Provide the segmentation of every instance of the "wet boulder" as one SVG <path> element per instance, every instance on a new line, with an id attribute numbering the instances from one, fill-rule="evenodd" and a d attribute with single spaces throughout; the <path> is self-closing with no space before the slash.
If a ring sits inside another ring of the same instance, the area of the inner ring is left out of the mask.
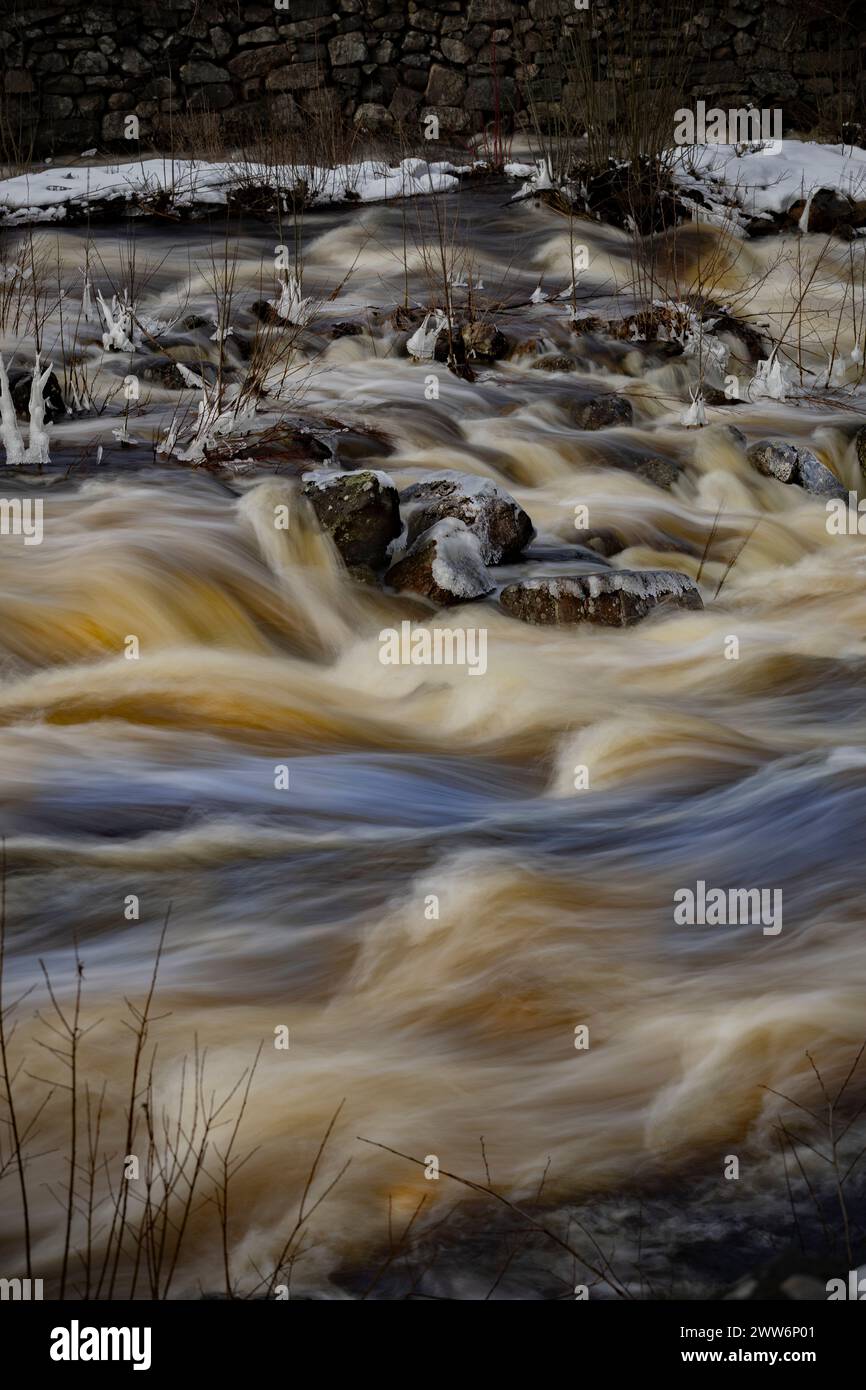
<path id="1" fill-rule="evenodd" d="M 615 426 L 627 426 L 632 423 L 633 413 L 631 402 L 624 397 L 609 393 L 591 398 L 579 404 L 575 409 L 575 420 L 579 428 L 593 431 Z"/>
<path id="2" fill-rule="evenodd" d="M 819 461 L 811 450 L 772 440 L 763 440 L 748 448 L 746 458 L 762 474 L 773 477 L 786 484 L 797 484 L 807 491 L 817 496 L 846 498 L 846 490 L 832 471 Z"/>
<path id="3" fill-rule="evenodd" d="M 647 456 L 636 461 L 631 470 L 641 478 L 661 488 L 668 490 L 679 480 L 682 470 L 680 466 L 666 459 L 656 456 Z"/>
<path id="4" fill-rule="evenodd" d="M 489 594 L 495 586 L 485 566 L 478 537 L 457 517 L 449 517 L 437 522 L 421 534 L 385 575 L 385 583 L 397 591 L 409 591 L 424 596 L 440 606 L 452 606 Z"/>
<path id="5" fill-rule="evenodd" d="M 274 327 L 285 326 L 285 321 L 278 312 L 276 308 L 270 301 L 264 299 L 255 301 L 249 305 L 249 312 L 265 325 Z"/>
<path id="6" fill-rule="evenodd" d="M 504 334 L 491 323 L 476 321 L 461 325 L 452 321 L 450 328 L 447 323 L 439 331 L 435 343 L 433 356 L 435 361 L 462 364 L 470 362 L 483 364 L 499 360 L 507 356 L 510 346 Z"/>
<path id="7" fill-rule="evenodd" d="M 465 347 L 459 326 L 454 324 L 450 326 L 446 323 L 439 331 L 436 338 L 433 353 L 434 360 L 441 363 L 452 362 L 459 364 L 465 363 L 466 357 Z"/>
<path id="8" fill-rule="evenodd" d="M 584 336 L 592 334 L 600 334 L 606 332 L 606 324 L 604 320 L 586 311 L 580 311 L 571 319 L 571 331 L 578 336 Z"/>
<path id="9" fill-rule="evenodd" d="M 364 327 L 361 323 L 349 321 L 342 321 L 334 323 L 329 329 L 327 334 L 333 339 L 352 336 L 361 336 L 364 331 Z"/>
<path id="10" fill-rule="evenodd" d="M 787 211 L 787 221 L 799 226 L 807 208 L 807 231 L 820 234 L 835 234 L 847 239 L 860 220 L 854 199 L 846 193 L 830 188 L 818 188 L 806 200 L 798 199 Z"/>
<path id="11" fill-rule="evenodd" d="M 425 317 L 425 311 L 420 308 L 398 305 L 385 320 L 400 332 L 409 332 L 413 329 L 419 327 Z"/>
<path id="12" fill-rule="evenodd" d="M 792 483 L 795 479 L 799 462 L 797 449 L 791 445 L 770 440 L 762 440 L 747 449 L 747 460 L 757 471 L 765 476 L 771 476 L 784 483 Z"/>
<path id="13" fill-rule="evenodd" d="M 438 521 L 447 518 L 457 518 L 470 530 L 479 542 L 482 559 L 487 566 L 517 559 L 535 535 L 531 519 L 514 498 L 496 486 L 492 481 L 472 475 L 443 474 L 427 478 L 411 485 L 401 492 L 400 501 L 407 524 L 409 544 Z"/>
<path id="14" fill-rule="evenodd" d="M 348 473 L 328 473 L 305 475 L 303 493 L 311 504 L 320 524 L 331 536 L 347 566 L 367 566 L 373 569 L 380 569 L 386 563 L 388 546 L 401 532 L 398 495 L 396 487 L 387 475 L 367 470 Z"/>
<path id="15" fill-rule="evenodd" d="M 11 395 L 17 416 L 22 419 L 29 419 L 29 403 L 33 375 L 31 371 L 10 370 L 8 374 Z M 68 413 L 57 376 L 53 372 L 48 376 L 42 391 L 46 424 L 55 423 Z"/>
<path id="16" fill-rule="evenodd" d="M 532 365 L 533 370 L 555 373 L 571 373 L 577 370 L 578 364 L 574 358 L 561 354 L 548 354 L 539 358 Z"/>
<path id="17" fill-rule="evenodd" d="M 818 460 L 809 449 L 799 449 L 799 467 L 796 482 L 805 490 L 817 496 L 847 499 L 847 491 L 833 472 Z"/>
<path id="18" fill-rule="evenodd" d="M 502 359 L 508 354 L 510 345 L 504 334 L 493 324 L 477 320 L 462 326 L 461 335 L 467 360 L 485 361 L 489 362 Z"/>
<path id="19" fill-rule="evenodd" d="M 563 625 L 584 622 L 616 627 L 628 626 L 639 621 L 655 608 L 662 606 L 701 609 L 703 604 L 695 584 L 684 574 L 674 571 L 643 571 L 608 570 L 599 573 L 581 576 L 528 579 L 507 586 L 500 595 L 500 602 L 507 612 L 525 622 L 540 625 Z"/>

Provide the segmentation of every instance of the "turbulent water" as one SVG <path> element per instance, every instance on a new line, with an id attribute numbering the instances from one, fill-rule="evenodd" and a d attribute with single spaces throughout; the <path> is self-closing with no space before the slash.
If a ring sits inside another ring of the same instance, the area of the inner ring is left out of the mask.
<path id="1" fill-rule="evenodd" d="M 43 544 L 6 535 L 0 546 L 0 774 L 8 867 L 7 1000 L 29 988 L 12 1042 L 21 1116 L 30 1117 L 62 1070 L 40 959 L 65 1010 L 73 1000 L 76 940 L 84 975 L 78 1086 L 106 1087 L 100 1149 L 110 1156 L 98 1181 L 119 1181 L 133 1044 L 125 998 L 142 1007 L 167 906 L 172 906 L 148 1038 L 155 1113 L 189 1112 L 194 1051 L 206 1052 L 202 1093 L 228 1094 L 262 1047 L 234 1152 L 248 1158 L 230 1183 L 231 1280 L 244 1292 L 278 1259 L 328 1121 L 344 1102 L 311 1187 L 312 1200 L 352 1161 L 308 1223 L 291 1290 L 314 1296 L 408 1295 L 556 1297 L 584 1274 L 558 1245 L 513 1238 L 512 1213 L 486 1194 L 425 1175 L 424 1162 L 502 1193 L 604 1266 L 600 1292 L 708 1294 L 796 1238 L 775 1123 L 781 1114 L 805 1141 L 811 1124 L 774 1090 L 824 1114 L 807 1049 L 830 1090 L 840 1087 L 866 1032 L 862 839 L 866 824 L 866 539 L 828 534 L 824 501 L 755 473 L 725 425 L 814 447 L 847 487 L 858 489 L 856 396 L 715 408 L 705 430 L 683 429 L 686 367 L 649 361 L 630 344 L 598 351 L 579 373 L 550 377 L 519 355 L 465 383 L 438 366 L 439 400 L 424 397 L 431 364 L 411 364 L 384 316 L 403 296 L 403 240 L 414 302 L 429 297 L 418 234 L 429 235 L 436 209 L 422 203 L 308 216 L 304 226 L 305 292 L 326 298 L 351 268 L 326 320 L 365 316 L 368 332 L 331 341 L 310 328 L 297 360 L 313 362 L 291 410 L 326 422 L 345 463 L 386 469 L 399 485 L 443 467 L 494 479 L 522 503 L 539 533 L 525 563 L 498 570 L 496 578 L 561 573 L 579 505 L 630 541 L 616 565 L 673 568 L 694 577 L 721 506 L 700 580 L 705 610 L 659 615 L 632 629 L 530 627 L 488 601 L 435 615 L 423 604 L 354 582 L 297 498 L 295 465 L 219 478 L 154 457 L 151 445 L 174 411 L 172 394 L 154 387 L 128 421 L 138 446 L 115 447 L 118 408 L 56 426 L 50 468 L 7 475 L 6 495 L 44 499 Z M 563 307 L 526 304 L 540 277 L 551 296 L 570 282 L 570 226 L 552 210 L 507 203 L 497 186 L 445 200 L 452 244 L 469 250 L 505 333 L 561 352 L 571 339 Z M 29 1174 L 34 1274 L 59 1278 L 68 1180 L 68 1094 L 57 1089 L 35 1125 Z M 142 300 L 153 315 L 213 309 L 203 265 L 213 233 L 199 224 L 167 232 L 139 225 L 136 252 L 155 266 Z M 379 632 L 404 620 L 488 629 L 488 671 L 381 665 Z M 193 1298 L 226 1282 L 212 1191 L 232 1125 L 216 1131 L 170 1293 Z M 677 925 L 673 894 L 696 885 L 783 890 L 784 927 Z M 628 308 L 629 240 L 623 232 L 578 223 L 593 260 L 578 292 L 583 307 Z M 772 242 L 748 244 L 720 278 L 718 297 L 768 271 L 748 309 L 760 321 L 785 319 L 790 274 Z M 630 396 L 635 426 L 590 434 L 574 428 L 572 405 L 601 386 Z M 275 230 L 247 224 L 235 237 L 239 300 L 267 278 Z M 12 1169 L 3 1180 L 4 1271 L 23 1264 L 18 1182 Z M 669 492 L 612 465 L 644 452 L 679 461 L 686 471 Z M 42 236 L 74 296 L 84 234 L 54 229 Z M 86 1157 L 84 1090 L 79 1096 L 79 1203 L 72 1249 L 83 1249 Z M 106 231 L 93 234 L 104 266 L 118 275 L 130 241 Z M 826 264 L 812 301 L 838 293 L 850 250 Z M 92 387 L 129 369 L 91 345 Z M 785 1159 L 803 1224 L 811 1205 L 792 1151 Z M 682 239 L 686 272 L 717 233 Z M 397 1280 L 388 1251 L 412 1221 Z M 108 1204 L 93 1224 L 97 1253 L 111 1224 Z M 292 506 L 287 532 L 270 524 L 279 500 Z M 723 1176 L 729 1155 L 739 1156 L 739 1180 Z M 56 354 L 56 311 L 43 337 Z M 808 263 L 824 239 L 799 243 Z M 85 1279 L 76 1258 L 67 1294 Z M 856 1154 L 857 1125 L 842 1144 Z"/>

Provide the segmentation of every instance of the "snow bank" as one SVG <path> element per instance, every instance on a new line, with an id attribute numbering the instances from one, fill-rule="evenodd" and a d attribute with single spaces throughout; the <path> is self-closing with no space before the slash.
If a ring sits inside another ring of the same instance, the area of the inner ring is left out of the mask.
<path id="1" fill-rule="evenodd" d="M 849 195 L 856 200 L 866 197 L 866 150 L 848 145 L 827 145 L 784 138 L 779 153 L 761 151 L 757 146 L 715 144 L 679 147 L 673 170 L 678 183 L 686 189 L 706 186 L 729 199 L 734 199 L 747 213 L 756 216 L 784 213 L 796 202 L 823 188 Z"/>
<path id="2" fill-rule="evenodd" d="M 396 166 L 372 160 L 326 168 L 307 165 L 275 165 L 154 158 L 126 164 L 49 167 L 0 181 L 0 224 L 56 221 L 106 202 L 141 204 L 151 198 L 168 199 L 169 206 L 177 212 L 199 206 L 225 203 L 231 191 L 258 184 L 282 192 L 305 186 L 310 204 L 355 202 L 366 203 L 455 190 L 461 169 L 449 163 L 404 159 Z"/>

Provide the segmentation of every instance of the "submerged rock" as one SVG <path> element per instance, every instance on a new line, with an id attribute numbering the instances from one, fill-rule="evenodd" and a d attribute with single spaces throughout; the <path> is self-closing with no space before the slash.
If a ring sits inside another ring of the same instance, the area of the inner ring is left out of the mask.
<path id="1" fill-rule="evenodd" d="M 729 435 L 733 442 L 740 446 L 741 448 L 746 449 L 748 445 L 747 436 L 744 431 L 737 426 L 732 424 L 729 424 L 719 427 Z"/>
<path id="2" fill-rule="evenodd" d="M 645 571 L 610 570 L 585 576 L 529 579 L 506 586 L 500 597 L 501 604 L 509 613 L 525 622 L 542 625 L 561 625 L 585 621 L 608 626 L 625 626 L 639 621 L 653 609 L 664 604 L 694 609 L 702 608 L 702 601 L 695 585 L 686 575 L 675 571 Z"/>
<path id="3" fill-rule="evenodd" d="M 332 325 L 328 331 L 328 335 L 333 339 L 337 339 L 349 336 L 360 336 L 364 333 L 364 328 L 362 324 L 350 321 L 340 321 Z"/>
<path id="4" fill-rule="evenodd" d="M 535 534 L 531 519 L 515 500 L 489 480 L 471 475 L 443 474 L 427 478 L 406 488 L 399 496 L 407 522 L 409 544 L 438 521 L 449 517 L 458 519 L 477 537 L 483 562 L 492 565 L 518 558 Z"/>
<path id="5" fill-rule="evenodd" d="M 417 538 L 397 563 L 386 573 L 385 582 L 398 591 L 408 590 L 421 595 L 440 605 L 449 606 L 481 597 L 491 592 L 495 586 L 484 564 L 479 538 L 457 517 L 450 517 L 437 522 Z"/>
<path id="6" fill-rule="evenodd" d="M 682 470 L 680 466 L 666 459 L 656 456 L 649 456 L 639 460 L 634 464 L 632 469 L 638 476 L 659 487 L 669 490 L 680 477 Z"/>
<path id="7" fill-rule="evenodd" d="M 532 369 L 540 371 L 570 373 L 576 371 L 578 365 L 575 359 L 561 354 L 548 354 L 540 358 L 532 364 Z"/>
<path id="8" fill-rule="evenodd" d="M 373 569 L 380 569 L 386 562 L 388 545 L 402 532 L 397 489 L 387 475 L 366 470 L 343 474 L 325 473 L 306 477 L 303 492 L 310 502 L 322 527 L 330 533 L 347 566 L 368 566 Z"/>
<path id="9" fill-rule="evenodd" d="M 627 543 L 621 534 L 612 528 L 596 528 L 576 531 L 574 537 L 575 542 L 606 558 L 619 553 L 626 548 Z"/>
<path id="10" fill-rule="evenodd" d="M 631 425 L 633 417 L 632 404 L 624 397 L 611 393 L 594 397 L 576 406 L 575 419 L 579 427 L 586 430 L 597 430 L 618 425 Z"/>
<path id="11" fill-rule="evenodd" d="M 748 448 L 746 457 L 756 470 L 766 476 L 771 476 L 786 484 L 797 484 L 807 491 L 819 496 L 846 498 L 846 490 L 832 471 L 819 461 L 811 450 L 772 440 L 763 440 Z"/>

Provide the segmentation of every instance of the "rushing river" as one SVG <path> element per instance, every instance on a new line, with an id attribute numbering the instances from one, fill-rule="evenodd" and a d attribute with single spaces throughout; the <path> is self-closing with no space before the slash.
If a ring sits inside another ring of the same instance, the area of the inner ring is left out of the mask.
<path id="1" fill-rule="evenodd" d="M 85 1094 L 105 1092 L 98 1190 L 123 1164 L 132 1035 L 125 998 L 142 1007 L 167 906 L 172 904 L 146 1050 L 154 1048 L 153 1113 L 189 1112 L 194 1050 L 205 1053 L 202 1093 L 228 1094 L 263 1044 L 234 1153 L 248 1157 L 230 1183 L 231 1278 L 246 1292 L 279 1256 L 328 1121 L 343 1102 L 311 1190 L 314 1198 L 352 1161 L 310 1220 L 291 1278 L 293 1296 L 355 1297 L 379 1270 L 371 1296 L 486 1296 L 559 1297 L 583 1274 L 560 1248 L 510 1235 L 503 1205 L 446 1177 L 426 1178 L 424 1163 L 496 1189 L 563 1234 L 570 1214 L 593 1233 L 619 1283 L 638 1295 L 706 1296 L 796 1239 L 785 1164 L 805 1226 L 809 1199 L 774 1126 L 791 1096 L 816 1112 L 822 1103 L 807 1049 L 830 1090 L 840 1087 L 866 1033 L 866 892 L 859 851 L 866 831 L 866 539 L 829 534 L 824 501 L 754 472 L 726 425 L 816 448 L 848 489 L 862 486 L 851 437 L 862 418 L 842 396 L 711 408 L 706 429 L 683 429 L 684 364 L 646 359 L 628 342 L 593 353 L 571 337 L 563 305 L 527 303 L 539 280 L 551 298 L 571 279 L 569 223 L 494 184 L 441 201 L 308 215 L 303 225 L 304 293 L 326 300 L 322 317 L 365 320 L 364 334 L 329 340 L 311 325 L 297 354 L 302 384 L 289 407 L 326 423 L 341 463 L 385 469 L 400 486 L 442 468 L 491 478 L 521 502 L 539 533 L 526 561 L 496 575 L 561 574 L 579 506 L 629 540 L 619 565 L 697 573 L 716 515 L 722 509 L 700 577 L 704 610 L 660 615 L 632 629 L 530 627 L 488 601 L 451 610 L 436 621 L 487 628 L 487 672 L 381 664 L 379 631 L 434 617 L 424 604 L 353 581 L 297 499 L 298 463 L 216 476 L 153 455 L 177 395 L 154 385 L 129 415 L 135 446 L 117 446 L 118 406 L 56 425 L 49 467 L 6 474 L 6 495 L 44 499 L 43 543 L 0 542 L 0 782 L 8 864 L 7 999 L 33 988 L 17 1009 L 18 1100 L 25 1119 L 66 1072 L 39 1041 L 58 1045 L 39 960 L 67 1011 L 75 993 L 77 940 L 83 980 L 79 1081 L 79 1208 L 86 1188 Z M 409 282 L 415 303 L 430 297 L 418 243 L 443 209 L 511 340 L 584 357 L 578 373 L 549 376 L 518 355 L 465 381 L 402 356 L 387 316 Z M 197 225 L 94 230 L 95 284 L 121 275 L 134 236 L 148 314 L 214 313 L 205 262 L 223 230 Z M 69 1099 L 58 1088 L 36 1124 L 29 1175 L 34 1274 L 59 1278 L 68 1180 Z M 782 890 L 784 927 L 678 925 L 673 894 L 697 884 Z M 202 1178 L 170 1294 L 190 1297 L 225 1286 L 211 1178 Z M 576 223 L 592 259 L 578 292 L 582 308 L 629 311 L 630 238 L 611 228 Z M 790 278 L 773 240 L 745 244 L 717 294 L 763 274 L 748 312 L 763 322 L 782 313 Z M 238 302 L 270 288 L 275 229 L 249 222 L 231 236 Z M 601 386 L 629 395 L 635 425 L 591 434 L 575 428 L 569 407 Z M 85 232 L 61 227 L 38 233 L 71 296 L 79 293 Z M 611 464 L 643 452 L 678 461 L 685 471 L 669 492 Z M 4 1272 L 22 1264 L 17 1179 L 3 1180 Z M 94 394 L 131 367 L 87 346 Z M 813 294 L 837 295 L 850 250 L 836 250 Z M 216 1130 L 206 1164 L 216 1174 L 232 1125 Z M 56 306 L 43 330 L 44 351 L 58 362 Z M 682 238 L 689 266 L 717 233 Z M 571 1225 L 571 1239 L 598 1265 L 595 1243 Z M 292 507 L 288 531 L 269 522 L 280 500 Z M 97 1253 L 110 1223 L 110 1205 L 93 1224 Z M 393 1266 L 387 1251 L 411 1220 L 411 1234 Z M 823 238 L 803 238 L 802 255 L 817 257 Z M 859 1123 L 845 1139 L 846 1154 L 863 1145 Z M 739 1156 L 739 1180 L 725 1179 L 728 1156 Z M 66 1295 L 84 1284 L 77 1260 Z M 424 396 L 431 369 L 440 398 Z"/>

